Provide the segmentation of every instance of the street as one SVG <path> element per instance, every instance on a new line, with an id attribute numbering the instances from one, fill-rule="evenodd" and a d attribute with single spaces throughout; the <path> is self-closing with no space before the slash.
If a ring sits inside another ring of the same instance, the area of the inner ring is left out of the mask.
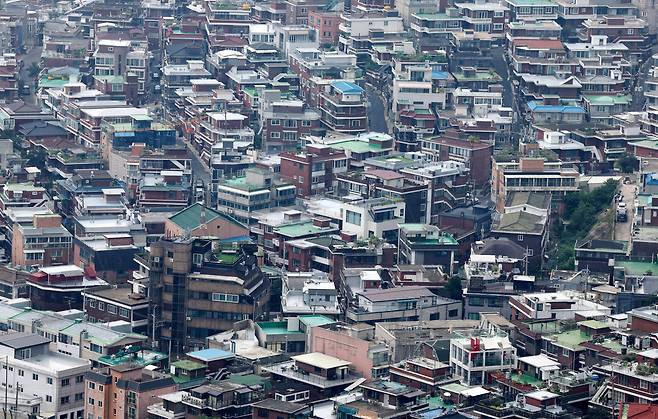
<path id="1" fill-rule="evenodd" d="M 377 132 L 390 133 L 386 120 L 387 118 L 383 101 L 381 97 L 377 91 L 369 85 L 366 85 L 366 95 L 368 102 L 368 106 L 367 111 L 369 130 Z"/>
<path id="2" fill-rule="evenodd" d="M 31 49 L 25 54 L 17 57 L 19 62 L 21 63 L 19 74 L 20 82 L 24 85 L 28 85 L 30 88 L 30 96 L 23 96 L 23 101 L 34 104 L 36 103 L 36 97 L 35 78 L 29 76 L 30 69 L 34 63 L 39 64 L 43 47 L 38 46 Z"/>
<path id="3" fill-rule="evenodd" d="M 632 102 L 630 111 L 642 111 L 645 103 L 644 90 L 644 86 L 652 66 L 651 54 L 642 64 L 638 70 L 638 72 L 631 87 Z M 658 48 L 654 47 L 652 50 L 652 54 L 658 52 Z"/>
<path id="4" fill-rule="evenodd" d="M 192 172 L 194 179 L 199 179 L 203 181 L 205 185 L 210 184 L 211 178 L 210 173 L 210 169 L 204 164 L 195 150 L 190 146 L 188 142 L 182 140 L 188 149 L 191 161 Z"/>
<path id="5" fill-rule="evenodd" d="M 634 202 L 635 200 L 635 193 L 636 185 L 635 183 L 627 184 L 622 183 L 620 191 L 623 197 L 623 202 L 625 202 L 627 206 L 627 222 L 617 222 L 615 216 L 614 240 L 619 240 L 626 241 L 630 240 L 634 218 L 635 206 Z M 616 203 L 613 209 L 616 213 Z"/>

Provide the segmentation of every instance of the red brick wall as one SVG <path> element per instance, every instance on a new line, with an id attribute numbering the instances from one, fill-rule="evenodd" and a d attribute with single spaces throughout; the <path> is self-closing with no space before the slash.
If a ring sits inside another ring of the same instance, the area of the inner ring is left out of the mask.
<path id="1" fill-rule="evenodd" d="M 309 196 L 311 193 L 311 180 L 312 160 L 309 162 L 302 162 L 285 158 L 282 158 L 280 168 L 281 176 L 295 184 L 299 196 Z M 303 183 L 300 183 L 300 176 L 303 177 Z"/>
<path id="2" fill-rule="evenodd" d="M 637 330 L 642 331 L 650 333 L 654 333 L 658 332 L 658 323 L 648 320 L 636 317 L 631 315 L 631 330 Z"/>

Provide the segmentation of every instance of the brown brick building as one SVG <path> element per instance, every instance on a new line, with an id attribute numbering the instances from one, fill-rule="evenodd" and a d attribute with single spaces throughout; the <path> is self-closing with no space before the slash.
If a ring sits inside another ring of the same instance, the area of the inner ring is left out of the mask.
<path id="1" fill-rule="evenodd" d="M 288 152 L 280 154 L 281 160 L 281 176 L 295 184 L 299 196 L 307 197 L 313 195 L 323 194 L 332 190 L 336 173 L 343 173 L 347 171 L 347 157 L 344 151 L 334 149 L 329 146 L 319 145 L 308 145 L 305 152 L 299 153 L 292 153 Z"/>

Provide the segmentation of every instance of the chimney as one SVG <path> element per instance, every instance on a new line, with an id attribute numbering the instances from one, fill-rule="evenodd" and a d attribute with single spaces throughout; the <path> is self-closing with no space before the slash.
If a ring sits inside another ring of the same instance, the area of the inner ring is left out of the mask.
<path id="1" fill-rule="evenodd" d="M 131 156 L 137 157 L 141 156 L 146 145 L 143 143 L 132 143 L 130 147 L 131 152 Z"/>
<path id="2" fill-rule="evenodd" d="M 326 218 L 315 217 L 317 218 L 313 218 L 313 225 L 317 227 L 324 228 L 329 227 L 330 220 Z"/>

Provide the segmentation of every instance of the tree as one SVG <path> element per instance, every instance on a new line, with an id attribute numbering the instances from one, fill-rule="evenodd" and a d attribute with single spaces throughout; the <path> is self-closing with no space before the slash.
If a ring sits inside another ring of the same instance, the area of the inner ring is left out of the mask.
<path id="1" fill-rule="evenodd" d="M 447 283 L 445 287 L 446 293 L 449 298 L 457 300 L 461 300 L 463 291 L 462 292 L 462 287 L 461 280 L 458 276 L 454 275 L 449 278 Z"/>
<path id="2" fill-rule="evenodd" d="M 628 154 L 624 154 L 621 158 L 617 160 L 616 165 L 617 168 L 624 173 L 631 173 L 638 168 L 638 161 L 636 157 Z"/>
<path id="3" fill-rule="evenodd" d="M 39 74 L 40 68 L 38 63 L 34 62 L 35 63 L 32 63 L 28 70 L 28 72 L 29 76 L 33 78 L 37 76 Z"/>

